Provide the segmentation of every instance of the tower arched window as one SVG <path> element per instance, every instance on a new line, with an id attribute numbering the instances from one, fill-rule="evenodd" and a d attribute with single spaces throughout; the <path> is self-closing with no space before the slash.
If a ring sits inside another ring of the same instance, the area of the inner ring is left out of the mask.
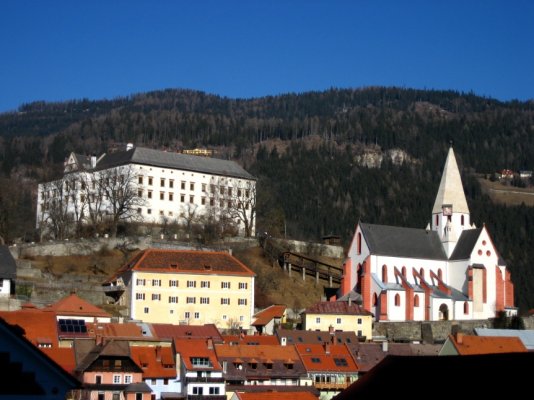
<path id="1" fill-rule="evenodd" d="M 387 266 L 384 264 L 382 268 L 382 281 L 386 283 L 388 281 Z"/>
<path id="2" fill-rule="evenodd" d="M 414 307 L 419 307 L 419 297 L 416 293 L 416 295 L 414 295 Z"/>
<path id="3" fill-rule="evenodd" d="M 406 268 L 404 265 L 401 270 L 402 275 L 405 277 L 406 277 L 406 272 L 407 274 Z"/>
<path id="4" fill-rule="evenodd" d="M 360 231 L 357 235 L 357 253 L 358 255 L 361 254 L 361 235 Z"/>
<path id="5" fill-rule="evenodd" d="M 469 314 L 469 304 L 468 302 L 464 302 L 463 309 L 464 307 L 464 314 L 467 314 L 465 315 Z"/>
<path id="6" fill-rule="evenodd" d="M 437 272 L 438 278 L 442 280 L 443 279 L 443 275 L 442 270 L 440 267 Z"/>
<path id="7" fill-rule="evenodd" d="M 376 306 L 378 302 L 378 298 L 377 293 L 374 293 L 373 298 L 373 306 Z"/>
<path id="8" fill-rule="evenodd" d="M 400 294 L 399 296 L 398 292 L 395 296 L 394 300 L 395 306 L 400 306 L 401 304 Z"/>
<path id="9" fill-rule="evenodd" d="M 419 273 L 421 276 L 421 278 L 424 278 L 425 274 L 424 276 L 424 269 L 421 267 L 419 271 Z"/>
<path id="10" fill-rule="evenodd" d="M 465 222 L 464 215 L 461 215 L 461 224 L 463 227 Z"/>
<path id="11" fill-rule="evenodd" d="M 435 216 L 435 225 L 438 226 L 439 226 L 439 216 L 437 213 Z"/>

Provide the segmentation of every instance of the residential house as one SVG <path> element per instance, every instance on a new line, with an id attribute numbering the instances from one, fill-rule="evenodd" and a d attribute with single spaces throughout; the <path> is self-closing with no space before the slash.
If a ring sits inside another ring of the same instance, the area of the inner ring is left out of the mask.
<path id="1" fill-rule="evenodd" d="M 336 344 L 351 344 L 358 343 L 360 338 L 357 337 L 355 331 L 336 331 L 332 329 L 328 331 L 294 330 L 280 329 L 276 331 L 276 337 L 282 345 L 289 344 L 287 345 L 300 344 L 322 344 L 328 342 Z"/>
<path id="2" fill-rule="evenodd" d="M 215 346 L 217 356 L 222 365 L 225 379 L 227 384 L 227 392 L 246 391 L 248 387 L 260 386 L 274 390 L 282 386 L 291 386 L 295 387 L 306 386 L 312 386 L 312 381 L 307 375 L 302 362 L 294 346 L 268 345 L 220 344 Z"/>
<path id="3" fill-rule="evenodd" d="M 215 343 L 222 343 L 225 341 L 217 328 L 214 324 L 196 325 L 184 325 L 162 324 L 153 323 L 155 324 L 150 324 L 150 327 L 156 337 L 162 340 L 168 340 L 172 341 L 176 339 L 201 339 L 206 340 L 210 339 Z"/>
<path id="4" fill-rule="evenodd" d="M 302 390 L 303 391 L 281 392 L 276 391 L 262 392 L 235 392 L 232 396 L 230 400 L 317 400 L 318 397 L 311 392 Z"/>
<path id="5" fill-rule="evenodd" d="M 89 157 L 73 153 L 66 159 L 63 179 L 57 181 L 38 184 L 37 215 L 37 228 L 46 226 L 52 209 L 61 203 L 68 212 L 83 223 L 88 222 L 88 217 L 97 211 L 104 215 L 112 210 L 112 200 L 104 192 L 105 185 L 113 184 L 137 194 L 130 213 L 132 218 L 145 223 L 162 223 L 166 221 L 175 221 L 183 224 L 192 217 L 211 216 L 219 220 L 229 217 L 236 225 L 240 233 L 255 236 L 255 223 L 254 210 L 256 191 L 256 179 L 234 161 L 162 151 L 135 146 L 128 144 L 125 150 Z M 115 178 L 121 178 L 127 182 L 113 183 Z"/>
<path id="6" fill-rule="evenodd" d="M 113 275 L 104 285 L 104 289 L 120 304 L 126 306 L 130 318 L 151 323 L 166 323 L 196 325 L 214 324 L 221 329 L 249 329 L 253 313 L 254 301 L 254 273 L 246 266 L 227 252 L 218 252 L 153 249 L 148 249 L 141 252 Z"/>
<path id="7" fill-rule="evenodd" d="M 484 337 L 488 336 L 493 337 L 518 337 L 522 342 L 525 347 L 528 351 L 534 351 L 534 330 L 530 329 L 502 329 L 480 328 L 474 328 L 476 335 Z"/>
<path id="8" fill-rule="evenodd" d="M 251 335 L 247 335 L 243 333 L 237 335 L 223 335 L 224 343 L 231 345 L 278 345 L 279 341 L 277 337 L 272 335 L 261 335 L 257 334 Z"/>
<path id="9" fill-rule="evenodd" d="M 251 325 L 256 329 L 256 331 L 262 334 L 273 335 L 276 328 L 281 326 L 282 324 L 286 322 L 287 315 L 286 314 L 286 305 L 272 305 L 258 312 L 253 316 L 253 321 Z"/>
<path id="10" fill-rule="evenodd" d="M 339 345 L 327 342 L 323 344 L 296 344 L 295 347 L 304 365 L 308 377 L 312 380 L 313 384 L 320 392 L 320 399 L 329 399 L 342 390 L 346 388 L 359 378 L 358 367 L 349 350 L 346 344 Z"/>
<path id="11" fill-rule="evenodd" d="M 165 398 L 182 398 L 182 383 L 178 378 L 178 369 L 175 363 L 175 357 L 174 350 L 171 343 L 167 346 L 156 345 L 151 346 L 130 345 L 130 352 L 132 358 L 143 371 L 143 381 L 149 386 L 152 391 L 152 398 L 158 400 Z"/>
<path id="12" fill-rule="evenodd" d="M 8 246 L 4 245 L 0 245 L 0 298 L 4 297 L 7 298 L 15 294 L 15 283 L 17 270 L 17 266 L 15 260 L 12 255 L 10 251 Z"/>
<path id="13" fill-rule="evenodd" d="M 51 311 L 56 314 L 58 322 L 62 320 L 82 320 L 86 323 L 110 322 L 112 315 L 98 307 L 79 297 L 76 293 L 72 292 L 71 294 L 44 308 L 44 311 Z"/>
<path id="14" fill-rule="evenodd" d="M 463 356 L 468 355 L 493 354 L 500 353 L 505 353 L 528 352 L 522 341 L 517 337 L 512 337 L 494 336 L 496 337 L 484 336 L 466 335 L 458 332 L 456 335 L 449 335 L 438 355 L 444 356 L 459 355 Z"/>
<path id="15" fill-rule="evenodd" d="M 82 399 L 109 400 L 121 399 L 128 400 L 150 400 L 152 391 L 148 385 L 143 381 L 143 369 L 131 358 L 128 341 L 111 341 L 94 344 L 88 353 L 79 355 L 80 359 L 77 362 L 76 374 L 82 383 L 82 387 L 77 397 Z M 87 348 L 87 340 L 81 346 Z"/>
<path id="16" fill-rule="evenodd" d="M 217 358 L 212 340 L 192 339 L 174 339 L 174 345 L 177 356 L 177 363 L 179 366 L 179 372 L 178 377 L 181 381 L 182 385 L 182 394 L 189 399 L 226 400 L 225 382 L 222 368 Z"/>
<path id="17" fill-rule="evenodd" d="M 486 319 L 495 317 L 501 310 L 513 316 L 518 312 L 514 305 L 514 289 L 510 273 L 496 247 L 486 226 L 478 228 L 471 222 L 470 212 L 464 192 L 460 173 L 452 147 L 450 147 L 440 183 L 430 216 L 430 222 L 425 229 L 397 227 L 358 222 L 343 268 L 343 276 L 339 297 L 353 290 L 361 294 L 363 308 L 373 313 L 376 319 L 385 321 L 460 320 Z"/>
<path id="18" fill-rule="evenodd" d="M 0 398 L 11 399 L 35 399 L 62 400 L 70 398 L 70 393 L 79 386 L 79 382 L 62 368 L 25 338 L 21 328 L 8 323 L 0 317 L 0 368 L 2 372 L 0 376 Z"/>
<path id="19" fill-rule="evenodd" d="M 315 304 L 307 308 L 302 314 L 303 330 L 336 331 L 351 331 L 356 333 L 358 337 L 368 339 L 372 338 L 372 331 L 373 317 L 371 313 L 355 303 L 342 301 L 323 301 Z"/>

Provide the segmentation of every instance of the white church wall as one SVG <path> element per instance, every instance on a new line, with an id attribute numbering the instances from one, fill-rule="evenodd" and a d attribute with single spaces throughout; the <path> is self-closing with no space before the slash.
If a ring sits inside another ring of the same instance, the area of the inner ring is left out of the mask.
<path id="1" fill-rule="evenodd" d="M 424 292 L 415 292 L 413 297 L 418 296 L 419 302 L 419 306 L 417 307 L 414 306 L 414 311 L 413 316 L 415 321 L 421 321 L 425 319 L 425 311 L 426 307 L 425 300 L 425 296 Z"/>
<path id="2" fill-rule="evenodd" d="M 454 319 L 457 320 L 466 320 L 473 319 L 473 306 L 472 302 L 468 301 L 467 302 L 461 301 L 455 301 L 454 304 Z M 465 307 L 465 303 L 467 303 L 467 310 Z"/>
<path id="3" fill-rule="evenodd" d="M 448 281 L 445 281 L 448 285 L 458 290 L 467 295 L 468 291 L 467 282 L 467 272 L 469 264 L 469 260 L 461 260 L 459 261 L 451 261 L 448 266 Z"/>
<path id="4" fill-rule="evenodd" d="M 454 319 L 454 305 L 452 299 L 443 298 L 431 297 L 431 320 L 440 320 L 445 319 L 441 312 L 440 308 L 443 304 L 446 305 L 448 312 L 448 320 Z"/>
<path id="5" fill-rule="evenodd" d="M 446 283 L 447 269 L 447 261 L 436 260 L 418 259 L 402 257 L 376 256 L 376 271 L 377 275 L 381 280 L 382 276 L 382 266 L 386 265 L 387 268 L 388 282 L 397 282 L 394 274 L 395 266 L 402 275 L 402 266 L 406 267 L 406 278 L 410 284 L 416 284 L 413 274 L 413 267 L 419 272 L 422 268 L 424 272 L 424 279 L 431 284 L 430 271 L 432 271 L 438 276 L 438 270 L 441 269 L 443 278 Z"/>
<path id="6" fill-rule="evenodd" d="M 388 290 L 387 294 L 388 308 L 388 321 L 406 321 L 406 312 L 405 314 L 406 306 L 406 295 L 405 291 Z M 395 305 L 395 301 L 397 294 L 400 299 L 399 305 Z"/>

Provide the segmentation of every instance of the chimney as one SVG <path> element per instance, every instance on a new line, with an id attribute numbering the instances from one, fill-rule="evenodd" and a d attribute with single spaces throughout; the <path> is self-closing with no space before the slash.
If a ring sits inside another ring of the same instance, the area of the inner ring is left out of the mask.
<path id="1" fill-rule="evenodd" d="M 349 294 L 348 301 L 348 305 L 349 309 L 352 303 L 352 300 L 350 296 L 350 292 Z"/>
<path id="2" fill-rule="evenodd" d="M 103 345 L 103 336 L 101 334 L 97 333 L 95 336 L 95 344 L 98 345 Z"/>
<path id="3" fill-rule="evenodd" d="M 335 331 L 334 327 L 332 326 L 334 325 L 330 325 L 329 328 L 329 333 L 330 335 L 334 335 Z"/>
<path id="4" fill-rule="evenodd" d="M 97 159 L 95 155 L 92 155 L 91 158 L 91 168 L 95 168 L 96 166 L 96 161 Z"/>
<path id="5" fill-rule="evenodd" d="M 388 343 L 387 341 L 383 341 L 382 344 L 382 351 L 385 353 L 389 352 L 388 351 Z"/>
<path id="6" fill-rule="evenodd" d="M 286 346 L 287 342 L 287 338 L 285 337 L 281 337 L 280 340 L 280 345 L 282 346 Z"/>
<path id="7" fill-rule="evenodd" d="M 459 344 L 463 344 L 463 335 L 464 337 L 463 333 L 459 332 L 457 332 L 456 335 L 456 342 Z"/>
<path id="8" fill-rule="evenodd" d="M 213 340 L 212 338 L 208 338 L 207 341 L 207 347 L 209 350 L 213 350 Z"/>
<path id="9" fill-rule="evenodd" d="M 159 345 L 158 344 L 155 348 L 156 356 L 156 360 L 157 362 L 161 362 L 161 346 Z"/>
<path id="10" fill-rule="evenodd" d="M 326 354 L 330 354 L 330 344 L 329 342 L 325 342 L 324 345 L 325 352 Z"/>
<path id="11" fill-rule="evenodd" d="M 134 146 L 133 143 L 127 143 L 126 147 L 126 151 L 128 151 L 132 149 L 133 149 Z"/>

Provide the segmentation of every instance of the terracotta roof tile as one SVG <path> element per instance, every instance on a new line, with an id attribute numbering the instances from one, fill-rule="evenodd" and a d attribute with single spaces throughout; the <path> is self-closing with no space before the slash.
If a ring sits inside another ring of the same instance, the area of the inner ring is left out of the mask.
<path id="1" fill-rule="evenodd" d="M 47 310 L 55 311 L 59 316 L 64 315 L 100 317 L 111 318 L 110 314 L 77 296 L 77 295 L 73 293 L 61 299 L 55 303 L 45 308 Z"/>
<path id="2" fill-rule="evenodd" d="M 224 343 L 229 344 L 238 345 L 236 344 L 251 345 L 278 345 L 279 342 L 276 336 L 270 335 L 223 335 Z"/>
<path id="3" fill-rule="evenodd" d="M 263 326 L 268 324 L 272 319 L 277 318 L 281 318 L 284 316 L 286 309 L 286 305 L 272 305 L 254 315 L 255 319 L 251 325 L 258 326 Z"/>
<path id="4" fill-rule="evenodd" d="M 255 276 L 254 272 L 234 257 L 225 252 L 194 251 L 184 250 L 150 249 L 146 249 L 136 256 L 124 266 L 120 268 L 114 276 L 107 281 L 109 283 L 128 270 L 137 271 L 164 272 L 184 273 L 207 274 L 239 275 L 242 276 Z"/>
<path id="5" fill-rule="evenodd" d="M 56 315 L 54 312 L 47 311 L 35 308 L 28 308 L 15 311 L 0 311 L 0 318 L 2 318 L 11 325 L 18 325 L 25 331 L 24 336 L 37 347 L 40 340 L 48 342 L 54 347 L 58 347 L 58 335 Z"/>
<path id="6" fill-rule="evenodd" d="M 237 398 L 241 400 L 317 400 L 317 397 L 311 393 L 306 391 L 281 392 L 273 391 L 265 392 L 244 393 L 236 392 Z"/>
<path id="7" fill-rule="evenodd" d="M 325 345 L 313 344 L 297 344 L 295 346 L 299 355 L 307 370 L 308 371 L 330 371 L 350 373 L 355 373 L 358 371 L 358 367 L 353 358 L 347 346 L 343 345 L 323 344 Z"/>
<path id="8" fill-rule="evenodd" d="M 353 303 L 349 304 L 348 302 L 340 301 L 334 301 L 332 302 L 326 301 L 322 302 L 319 302 L 306 309 L 304 313 L 313 314 L 334 314 L 338 315 L 342 314 L 351 315 L 371 315 L 371 313 L 362 308 L 360 305 Z"/>
<path id="9" fill-rule="evenodd" d="M 185 339 L 189 338 L 194 339 L 206 339 L 211 338 L 216 343 L 223 343 L 223 339 L 215 324 L 195 325 L 184 325 L 162 324 L 154 324 L 156 323 L 150 325 L 155 336 L 160 339 Z"/>
<path id="10" fill-rule="evenodd" d="M 126 339 L 131 339 L 146 340 L 147 338 L 143 335 L 142 328 L 138 325 L 134 323 L 86 323 L 88 328 L 89 336 L 94 337 L 98 335 L 105 338 Z"/>
<path id="11" fill-rule="evenodd" d="M 199 339 L 174 339 L 175 351 L 180 354 L 182 362 L 183 362 L 187 370 L 192 371 L 201 371 L 205 370 L 216 371 L 221 371 L 222 369 L 219 363 L 212 342 L 210 346 L 213 348 L 209 348 L 209 340 Z M 199 358 L 208 358 L 211 365 L 210 367 L 198 366 L 194 366 L 192 363 L 192 358 Z"/>
<path id="12" fill-rule="evenodd" d="M 456 338 L 451 334 L 449 337 L 460 355 L 475 355 L 488 354 L 505 353 L 528 352 L 522 341 L 517 337 L 501 337 L 479 336 L 458 334 Z"/>
<path id="13" fill-rule="evenodd" d="M 73 347 L 65 347 L 57 348 L 51 347 L 53 348 L 40 348 L 41 351 L 47 355 L 53 360 L 67 372 L 73 376 L 76 366 L 75 355 Z"/>
<path id="14" fill-rule="evenodd" d="M 298 359 L 298 355 L 294 346 L 268 345 L 257 345 L 253 346 L 247 345 L 240 345 L 218 344 L 215 346 L 216 352 L 218 357 L 235 358 L 240 358 L 246 361 L 253 358 L 259 360 L 262 362 L 268 359 L 277 360 Z"/>
<path id="15" fill-rule="evenodd" d="M 174 353 L 171 346 L 161 347 L 163 346 L 130 346 L 131 357 L 143 370 L 143 378 L 171 378 L 176 377 L 176 369 L 174 359 Z"/>

